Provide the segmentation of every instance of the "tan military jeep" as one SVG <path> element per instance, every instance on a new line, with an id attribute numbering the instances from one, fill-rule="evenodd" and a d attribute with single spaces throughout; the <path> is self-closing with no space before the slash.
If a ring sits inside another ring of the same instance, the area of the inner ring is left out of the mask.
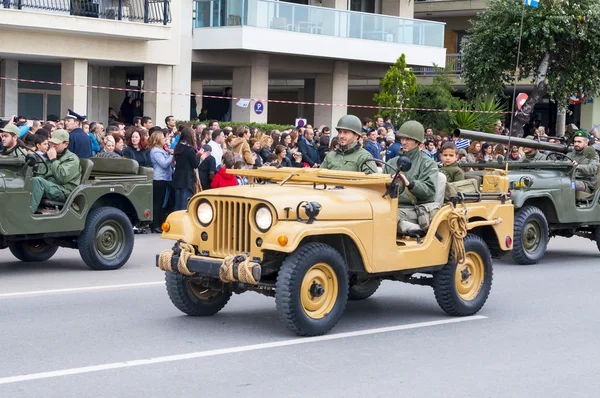
<path id="1" fill-rule="evenodd" d="M 484 177 L 483 192 L 458 195 L 444 205 L 445 178 L 439 178 L 436 199 L 443 205 L 433 217 L 427 230 L 413 230 L 399 235 L 397 231 L 398 191 L 404 188 L 397 175 L 308 169 L 263 167 L 255 170 L 227 170 L 233 174 L 246 176 L 262 183 L 204 191 L 190 199 L 187 210 L 172 213 L 163 225 L 163 238 L 177 241 L 172 249 L 157 255 L 157 266 L 166 272 L 166 288 L 171 301 L 180 311 L 193 316 L 214 315 L 225 306 L 232 294 L 252 291 L 274 297 L 278 313 L 289 329 L 301 336 L 324 335 L 339 321 L 348 300 L 366 299 L 374 293 L 384 279 L 420 285 L 432 286 L 439 306 L 452 316 L 468 316 L 477 313 L 487 300 L 492 284 L 492 262 L 488 244 L 499 250 L 509 251 L 512 245 L 513 207 L 507 195 L 508 179 L 502 172 L 490 171 Z"/>

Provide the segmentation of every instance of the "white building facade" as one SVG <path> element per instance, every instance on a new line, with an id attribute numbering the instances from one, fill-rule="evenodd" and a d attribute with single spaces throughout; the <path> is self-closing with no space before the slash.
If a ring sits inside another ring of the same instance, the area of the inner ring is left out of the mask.
<path id="1" fill-rule="evenodd" d="M 197 113 L 204 108 L 210 118 L 252 122 L 292 124 L 296 117 L 304 117 L 316 125 L 331 125 L 346 112 L 373 115 L 374 110 L 347 109 L 346 104 L 372 104 L 371 98 L 378 89 L 379 80 L 402 53 L 406 55 L 408 64 L 418 66 L 445 65 L 444 23 L 413 19 L 414 0 L 296 0 L 292 1 L 251 0 L 3 0 L 0 4 L 0 78 L 0 116 L 20 115 L 44 120 L 51 114 L 64 116 L 68 109 L 87 115 L 89 120 L 107 121 L 109 107 L 118 112 L 127 94 L 142 100 L 143 113 L 160 125 L 168 114 L 185 121 L 190 118 L 190 93 L 218 96 L 230 92 L 234 98 L 253 99 L 248 107 L 236 106 L 236 101 L 197 96 Z M 268 100 L 313 102 L 337 105 L 331 106 L 278 103 Z M 97 87 L 107 87 L 132 90 L 122 91 Z M 34 81 L 56 82 L 61 84 L 38 83 Z"/>

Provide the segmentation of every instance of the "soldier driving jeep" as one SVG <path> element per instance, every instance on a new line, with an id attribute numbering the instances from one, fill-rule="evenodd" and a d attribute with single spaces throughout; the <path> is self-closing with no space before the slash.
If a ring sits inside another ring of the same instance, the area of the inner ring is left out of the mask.
<path id="1" fill-rule="evenodd" d="M 405 156 L 409 158 L 412 164 L 410 170 L 399 176 L 404 181 L 405 189 L 398 198 L 398 232 L 405 232 L 415 229 L 427 229 L 432 213 L 440 209 L 440 203 L 435 201 L 436 185 L 440 175 L 437 164 L 427 155 L 419 150 L 419 146 L 424 140 L 424 127 L 418 121 L 407 121 L 400 128 L 397 134 L 401 137 L 402 151 L 400 156 Z M 384 169 L 384 173 L 394 173 L 387 165 Z M 397 164 L 398 157 L 387 162 L 391 164 Z"/>

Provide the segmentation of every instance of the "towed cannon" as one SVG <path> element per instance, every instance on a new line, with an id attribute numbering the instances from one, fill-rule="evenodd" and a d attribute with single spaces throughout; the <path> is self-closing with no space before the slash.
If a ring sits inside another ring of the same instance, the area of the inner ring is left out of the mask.
<path id="1" fill-rule="evenodd" d="M 460 138 L 474 140 L 492 142 L 508 145 L 507 144 L 516 145 L 522 147 L 526 147 L 541 150 L 551 151 L 565 154 L 569 152 L 569 147 L 562 144 L 522 138 L 504 136 L 481 132 L 459 129 L 455 129 L 452 136 Z"/>

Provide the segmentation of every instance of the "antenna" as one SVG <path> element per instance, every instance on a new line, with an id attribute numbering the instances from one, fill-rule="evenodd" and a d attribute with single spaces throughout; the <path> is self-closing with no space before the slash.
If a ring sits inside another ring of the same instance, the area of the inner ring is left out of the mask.
<path id="1" fill-rule="evenodd" d="M 513 124 L 515 112 L 516 92 L 518 72 L 519 72 L 519 65 L 522 39 L 524 19 L 525 9 L 525 2 L 522 2 L 522 9 L 521 18 L 519 39 L 517 55 L 514 77 L 513 88 L 513 92 L 511 110 L 510 125 L 508 141 L 508 151 L 511 152 L 511 145 L 510 143 L 512 135 Z M 505 171 L 508 172 L 508 159 L 506 159 Z"/>

